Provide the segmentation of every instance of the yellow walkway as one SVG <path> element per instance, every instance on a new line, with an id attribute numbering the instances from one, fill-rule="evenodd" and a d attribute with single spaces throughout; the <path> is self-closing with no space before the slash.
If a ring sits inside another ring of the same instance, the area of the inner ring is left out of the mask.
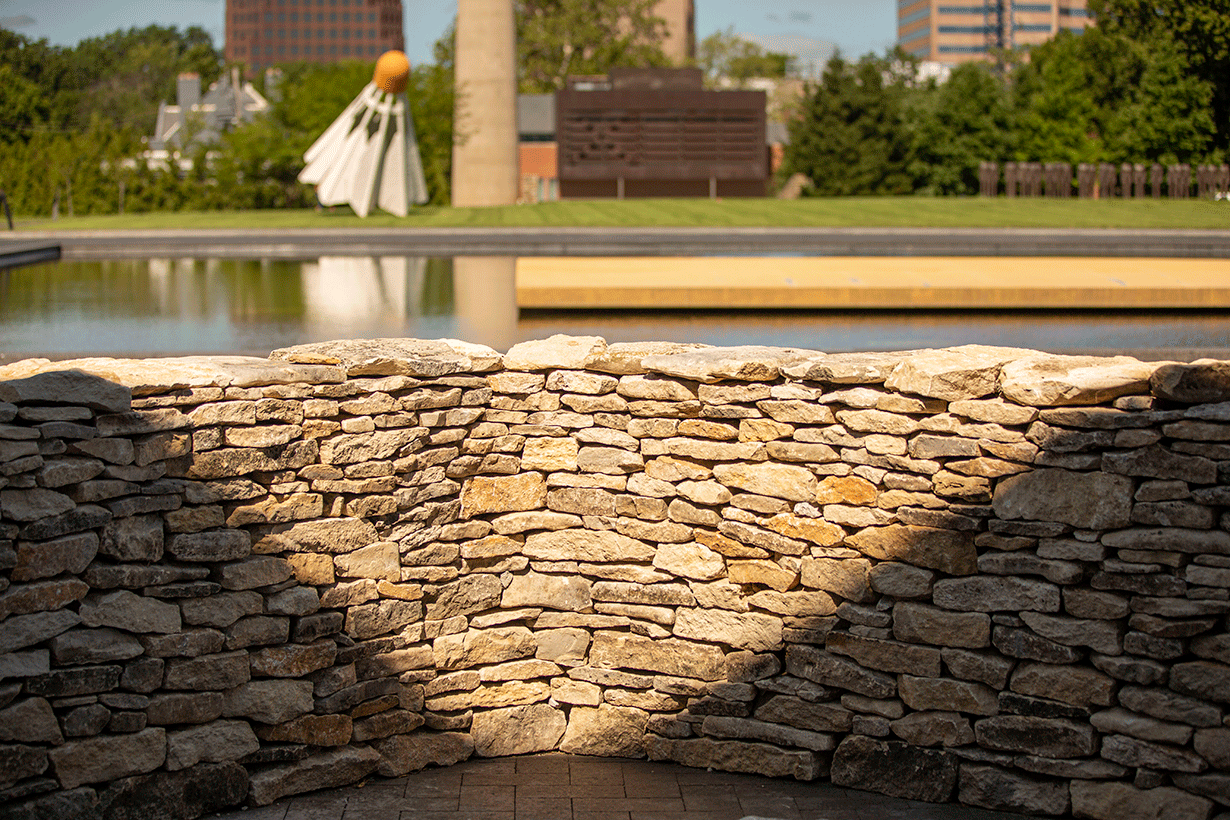
<path id="1" fill-rule="evenodd" d="M 1230 308 L 1230 261 L 1222 259 L 1025 257 L 525 257 L 516 260 L 516 298 L 520 308 L 568 309 L 625 308 L 897 309 L 902 308 L 1100 308 L 1105 309 Z"/>

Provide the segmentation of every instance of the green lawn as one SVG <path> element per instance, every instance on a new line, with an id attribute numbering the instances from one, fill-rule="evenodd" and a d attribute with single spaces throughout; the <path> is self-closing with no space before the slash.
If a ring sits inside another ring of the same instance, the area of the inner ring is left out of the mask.
<path id="1" fill-rule="evenodd" d="M 169 212 L 48 219 L 19 220 L 19 230 L 169 229 L 240 228 L 267 230 L 295 228 L 414 227 L 737 227 L 976 227 L 1183 229 L 1230 229 L 1230 203 L 1201 200 L 1078 200 L 899 197 L 855 197 L 781 201 L 773 199 L 674 199 L 573 201 L 485 208 L 422 207 L 403 219 L 379 213 L 362 221 L 345 207 L 332 212 L 263 210 L 259 211 Z"/>

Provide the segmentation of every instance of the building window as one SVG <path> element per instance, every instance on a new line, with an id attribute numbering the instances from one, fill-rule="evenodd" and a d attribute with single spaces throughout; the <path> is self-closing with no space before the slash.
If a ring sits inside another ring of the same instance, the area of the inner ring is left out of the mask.
<path id="1" fill-rule="evenodd" d="M 1019 24 L 1014 26 L 1014 31 L 1033 33 L 1050 33 L 1052 29 L 1049 24 Z"/>
<path id="2" fill-rule="evenodd" d="M 897 24 L 902 27 L 907 26 L 915 22 L 928 18 L 931 12 L 929 8 L 924 8 L 899 19 Z"/>
<path id="3" fill-rule="evenodd" d="M 1032 12 L 1049 13 L 1053 10 L 1050 4 L 1013 4 L 1013 10 L 1023 12 Z"/>
<path id="4" fill-rule="evenodd" d="M 343 55 L 347 55 L 347 57 L 350 53 L 350 46 L 348 45 L 343 45 L 342 47 L 342 51 Z"/>
<path id="5" fill-rule="evenodd" d="M 329 48 L 329 53 L 332 55 L 337 55 L 338 51 L 337 45 L 331 45 Z"/>
<path id="6" fill-rule="evenodd" d="M 941 53 L 956 53 L 971 54 L 984 53 L 988 50 L 986 46 L 958 46 L 942 45 L 937 49 Z"/>
<path id="7" fill-rule="evenodd" d="M 984 26 L 938 26 L 938 32 L 942 34 L 984 34 L 996 32 L 996 27 L 983 25 Z"/>

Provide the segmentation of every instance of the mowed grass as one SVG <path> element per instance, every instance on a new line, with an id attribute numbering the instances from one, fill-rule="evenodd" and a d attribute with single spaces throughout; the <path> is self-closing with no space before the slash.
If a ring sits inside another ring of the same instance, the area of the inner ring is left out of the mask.
<path id="1" fill-rule="evenodd" d="M 348 209 L 170 212 L 19 220 L 19 230 L 39 231 L 177 229 L 229 229 L 276 230 L 306 228 L 388 228 L 597 227 L 620 228 L 663 227 L 897 227 L 1193 229 L 1199 230 L 1230 229 L 1230 203 L 1207 200 L 1078 200 L 903 197 L 849 197 L 784 201 L 773 199 L 660 199 L 572 201 L 480 208 L 421 207 L 403 219 L 380 212 L 361 220 Z"/>

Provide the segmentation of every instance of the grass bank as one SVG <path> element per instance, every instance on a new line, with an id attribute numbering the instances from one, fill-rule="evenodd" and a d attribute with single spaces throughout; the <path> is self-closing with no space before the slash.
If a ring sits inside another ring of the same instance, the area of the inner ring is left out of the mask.
<path id="1" fill-rule="evenodd" d="M 360 220 L 347 207 L 330 211 L 292 210 L 173 212 L 20 220 L 18 228 L 26 230 L 248 229 L 275 230 L 294 228 L 427 227 L 703 227 L 898 227 L 1205 229 L 1230 229 L 1230 203 L 1199 200 L 1078 200 L 899 197 L 852 197 L 781 201 L 773 199 L 670 199 L 573 201 L 484 208 L 422 207 L 404 219 L 381 213 Z"/>

